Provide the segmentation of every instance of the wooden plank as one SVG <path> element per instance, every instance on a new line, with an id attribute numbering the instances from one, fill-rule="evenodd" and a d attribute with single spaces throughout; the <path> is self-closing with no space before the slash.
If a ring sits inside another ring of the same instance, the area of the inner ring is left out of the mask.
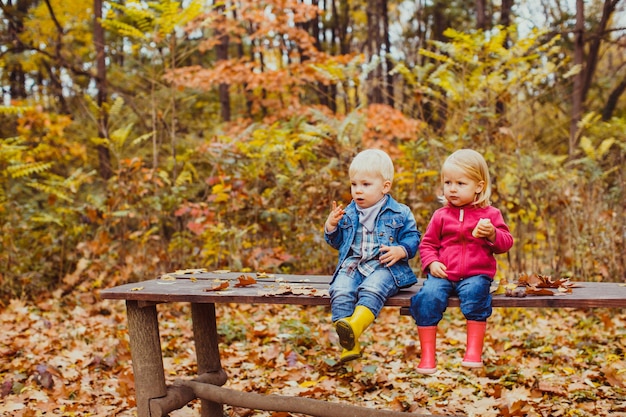
<path id="1" fill-rule="evenodd" d="M 169 281 L 157 279 L 123 285 L 101 291 L 101 297 L 108 299 L 133 300 L 147 302 L 237 303 L 258 304 L 330 305 L 328 295 L 320 296 L 287 294 L 267 295 L 279 290 L 282 286 L 291 285 L 295 288 L 308 288 L 320 294 L 328 291 L 328 276 L 316 276 L 310 281 L 305 281 L 307 275 L 277 275 L 276 278 L 258 280 L 256 284 L 246 287 L 236 288 L 230 280 L 236 280 L 232 272 L 228 277 L 230 285 L 228 289 L 221 291 L 207 291 L 213 284 L 210 273 L 203 280 L 193 280 L 188 277 Z M 579 282 L 570 294 L 561 294 L 555 291 L 553 296 L 528 296 L 521 298 L 493 295 L 493 307 L 566 308 L 626 308 L 626 284 L 615 283 Z M 421 285 L 414 285 L 388 300 L 386 306 L 408 307 L 412 296 L 418 291 Z M 451 297 L 449 307 L 458 307 L 458 298 Z"/>
<path id="2" fill-rule="evenodd" d="M 222 280 L 237 281 L 239 277 L 243 276 L 255 278 L 259 282 L 281 282 L 294 283 L 329 284 L 331 277 L 330 275 L 313 275 L 291 274 L 268 274 L 252 272 L 208 272 L 170 273 L 162 275 L 159 279 L 172 277 L 176 279 L 182 279 L 208 281 L 217 280 Z"/>

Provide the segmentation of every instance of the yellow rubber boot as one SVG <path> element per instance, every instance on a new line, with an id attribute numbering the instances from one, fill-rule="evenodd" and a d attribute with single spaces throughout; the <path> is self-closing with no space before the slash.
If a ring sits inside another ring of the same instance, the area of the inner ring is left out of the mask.
<path id="1" fill-rule="evenodd" d="M 375 317 L 373 313 L 366 307 L 359 305 L 357 305 L 351 317 L 338 320 L 335 324 L 335 326 L 339 339 L 341 345 L 345 350 L 350 351 L 356 350 L 360 352 L 358 345 L 358 339 L 365 329 L 374 321 Z"/>
<path id="2" fill-rule="evenodd" d="M 357 341 L 354 347 L 354 348 L 350 350 L 346 349 L 342 349 L 342 352 L 340 356 L 340 362 L 343 363 L 357 359 L 359 359 L 362 355 L 360 350 L 360 346 Z"/>

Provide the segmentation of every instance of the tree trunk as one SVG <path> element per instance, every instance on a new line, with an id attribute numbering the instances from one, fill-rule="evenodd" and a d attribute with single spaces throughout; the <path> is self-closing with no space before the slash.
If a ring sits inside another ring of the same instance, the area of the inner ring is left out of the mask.
<path id="1" fill-rule="evenodd" d="M 374 56 L 381 58 L 381 42 L 379 18 L 380 12 L 378 5 L 378 0 L 368 0 L 366 6 L 367 26 L 368 30 L 367 39 L 367 50 L 370 61 L 374 59 Z M 379 103 L 383 103 L 382 88 L 381 84 L 382 80 L 382 63 L 379 62 L 375 69 L 369 72 L 367 89 L 368 93 L 368 104 Z"/>
<path id="2" fill-rule="evenodd" d="M 19 38 L 24 29 L 23 20 L 23 16 L 26 16 L 30 1 L 18 1 L 16 6 L 17 12 L 7 19 L 8 23 L 7 29 L 9 41 L 7 46 L 12 45 L 11 55 L 19 55 L 23 53 L 25 49 Z M 15 62 L 8 65 L 9 79 L 9 91 L 11 99 L 24 99 L 27 97 L 26 90 L 26 77 L 22 66 L 20 60 L 15 60 Z"/>
<path id="3" fill-rule="evenodd" d="M 216 54 L 217 62 L 224 61 L 228 59 L 229 38 L 228 34 L 221 29 L 222 25 L 218 25 L 215 35 L 219 42 L 216 46 Z M 221 107 L 221 116 L 223 121 L 226 122 L 231 121 L 230 97 L 228 84 L 224 83 L 220 83 L 218 88 L 219 92 L 219 99 Z M 217 8 L 217 13 L 222 21 L 224 18 L 224 12 L 225 6 L 222 2 Z"/>
<path id="4" fill-rule="evenodd" d="M 575 43 L 574 60 L 575 65 L 580 65 L 581 71 L 575 76 L 572 100 L 572 111 L 570 125 L 569 154 L 570 158 L 574 156 L 575 150 L 578 145 L 578 123 L 581 119 L 585 110 L 585 103 L 597 66 L 602 42 L 606 33 L 606 29 L 617 6 L 620 0 L 605 0 L 603 6 L 601 18 L 596 29 L 591 37 L 588 52 L 586 58 L 584 50 L 585 45 L 584 28 L 584 0 L 576 0 L 576 7 Z"/>
<path id="5" fill-rule="evenodd" d="M 611 119 L 621 96 L 626 90 L 626 79 L 623 79 L 619 85 L 611 92 L 607 100 L 602 112 L 602 120 L 607 121 Z"/>
<path id="6" fill-rule="evenodd" d="M 574 46 L 574 65 L 578 65 L 581 69 L 579 73 L 574 76 L 573 84 L 571 117 L 570 121 L 569 150 L 569 158 L 573 158 L 577 144 L 577 129 L 578 123 L 581 119 L 583 112 L 583 86 L 585 77 L 584 58 L 584 0 L 576 0 L 576 22 L 574 32 L 575 37 Z"/>
<path id="7" fill-rule="evenodd" d="M 385 68 L 386 102 L 389 106 L 393 107 L 395 106 L 394 83 L 394 79 L 391 73 L 393 66 L 391 58 L 391 47 L 389 33 L 388 0 L 381 0 L 381 8 L 383 15 L 382 17 L 383 21 L 383 40 L 385 47 L 385 60 L 384 58 Z"/>
<path id="8" fill-rule="evenodd" d="M 602 11 L 602 15 L 594 34 L 591 38 L 584 73 L 584 80 L 582 88 L 582 101 L 585 102 L 589 90 L 591 86 L 592 81 L 598 62 L 601 44 L 606 34 L 606 29 L 615 10 L 617 4 L 620 0 L 605 0 Z"/>
<path id="9" fill-rule="evenodd" d="M 486 4 L 486 0 L 476 0 L 476 25 L 477 29 L 482 30 L 487 30 L 487 23 Z"/>
<path id="10" fill-rule="evenodd" d="M 500 20 L 499 24 L 506 28 L 511 24 L 511 10 L 515 0 L 502 0 Z M 495 106 L 496 114 L 500 116 L 506 113 L 506 106 L 505 102 L 500 99 L 498 99 Z M 508 49 L 511 43 L 510 39 L 508 35 L 503 46 Z"/>
<path id="11" fill-rule="evenodd" d="M 500 21 L 499 24 L 503 26 L 508 27 L 511 23 L 511 15 L 512 9 L 514 2 L 514 0 L 502 0 L 501 9 Z"/>
<path id="12" fill-rule="evenodd" d="M 96 76 L 97 102 L 100 113 L 98 116 L 98 137 L 105 138 L 108 136 L 108 114 L 103 109 L 103 105 L 107 99 L 106 62 L 104 36 L 104 31 L 101 25 L 102 11 L 102 0 L 94 0 L 94 43 L 96 54 Z M 99 160 L 99 173 L 101 177 L 106 180 L 112 176 L 111 161 L 109 149 L 105 146 L 98 144 L 97 149 Z"/>

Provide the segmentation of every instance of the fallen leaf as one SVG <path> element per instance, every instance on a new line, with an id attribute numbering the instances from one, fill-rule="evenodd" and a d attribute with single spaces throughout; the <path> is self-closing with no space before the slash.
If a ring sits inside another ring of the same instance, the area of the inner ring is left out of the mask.
<path id="1" fill-rule="evenodd" d="M 549 289 L 545 288 L 538 288 L 531 286 L 530 286 L 526 288 L 526 294 L 531 295 L 547 296 L 551 296 L 555 294 Z"/>
<path id="2" fill-rule="evenodd" d="M 202 291 L 209 292 L 214 291 L 218 291 L 229 288 L 229 282 L 226 280 L 215 280 L 213 286 L 211 287 L 206 288 Z"/>
<path id="3" fill-rule="evenodd" d="M 172 275 L 168 274 L 165 274 L 159 278 L 164 281 L 175 281 L 176 279 L 176 277 Z"/>
<path id="4" fill-rule="evenodd" d="M 176 274 L 193 274 L 206 272 L 208 271 L 204 268 L 199 268 L 197 269 L 189 269 L 177 270 L 173 273 Z"/>
<path id="5" fill-rule="evenodd" d="M 238 277 L 238 282 L 233 286 L 238 287 L 244 287 L 252 285 L 256 283 L 257 281 L 253 277 L 244 275 L 243 274 Z"/>

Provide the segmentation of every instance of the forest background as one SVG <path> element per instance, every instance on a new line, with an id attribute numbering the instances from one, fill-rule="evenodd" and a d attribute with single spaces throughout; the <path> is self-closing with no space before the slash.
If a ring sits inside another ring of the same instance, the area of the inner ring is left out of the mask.
<path id="1" fill-rule="evenodd" d="M 145 279 L 178 269 L 195 268 L 326 274 L 333 271 L 337 255 L 323 243 L 322 228 L 332 201 L 350 202 L 347 168 L 354 154 L 367 147 L 380 147 L 392 155 L 397 170 L 392 195 L 411 207 L 422 232 L 438 203 L 440 162 L 453 150 L 469 146 L 485 154 L 494 182 L 493 204 L 501 209 L 517 241 L 511 253 L 499 258 L 499 277 L 513 280 L 522 272 L 534 272 L 578 280 L 625 281 L 626 275 L 625 157 L 626 153 L 626 23 L 623 1 L 436 0 L 432 1 L 359 0 L 169 1 L 114 1 L 0 0 L 0 70 L 3 104 L 0 108 L 0 306 L 81 298 L 113 285 Z"/>

